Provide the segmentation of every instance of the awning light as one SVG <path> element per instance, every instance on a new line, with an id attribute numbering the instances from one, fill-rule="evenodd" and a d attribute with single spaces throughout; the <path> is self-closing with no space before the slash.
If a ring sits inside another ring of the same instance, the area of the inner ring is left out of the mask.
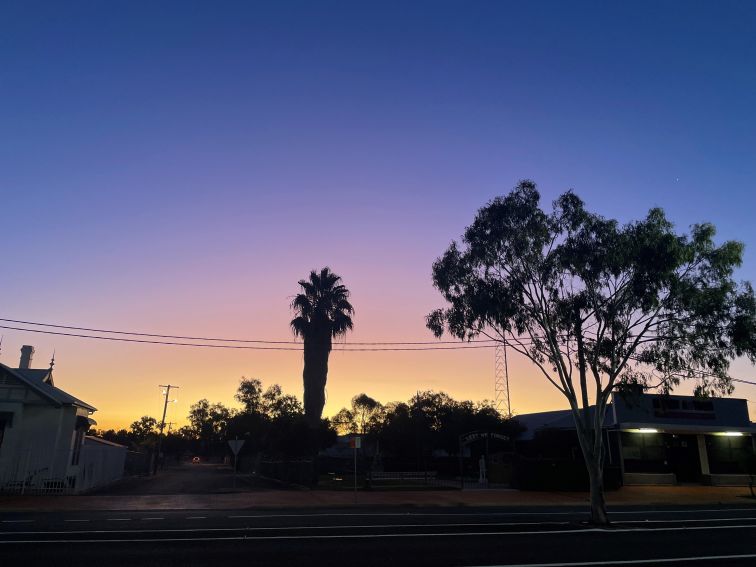
<path id="1" fill-rule="evenodd" d="M 658 433 L 658 430 L 653 428 L 640 428 L 636 430 L 639 433 L 645 433 L 649 434 Z"/>

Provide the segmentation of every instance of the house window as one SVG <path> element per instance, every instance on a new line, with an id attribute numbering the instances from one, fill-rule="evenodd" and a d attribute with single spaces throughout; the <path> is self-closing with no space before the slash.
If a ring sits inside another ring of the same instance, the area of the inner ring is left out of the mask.
<path id="1" fill-rule="evenodd" d="M 85 432 L 85 430 L 78 427 L 75 431 L 72 460 L 71 465 L 78 465 L 80 457 L 81 449 Z"/>
<path id="2" fill-rule="evenodd" d="M 12 427 L 13 419 L 13 412 L 0 412 L 0 448 L 2 448 L 3 442 L 4 437 L 6 428 Z"/>

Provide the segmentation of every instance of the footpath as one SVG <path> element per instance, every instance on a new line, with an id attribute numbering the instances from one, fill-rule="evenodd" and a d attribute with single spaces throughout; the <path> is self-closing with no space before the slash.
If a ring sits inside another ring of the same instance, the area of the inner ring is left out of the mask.
<path id="1" fill-rule="evenodd" d="M 415 507 L 526 507 L 539 506 L 550 507 L 587 505 L 589 500 L 587 493 L 573 492 L 537 492 L 493 489 L 489 490 L 441 491 L 361 491 L 357 492 L 320 490 L 265 490 L 218 494 L 176 494 L 33 496 L 0 496 L 0 511 L 149 510 L 209 510 L 338 508 Z M 756 509 L 756 500 L 750 497 L 748 487 L 664 486 L 632 486 L 605 493 L 609 507 L 627 506 L 752 506 Z"/>

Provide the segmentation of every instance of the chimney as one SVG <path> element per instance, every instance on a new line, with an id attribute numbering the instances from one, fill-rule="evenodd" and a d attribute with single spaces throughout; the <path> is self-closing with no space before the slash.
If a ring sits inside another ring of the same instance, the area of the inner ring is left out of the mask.
<path id="1" fill-rule="evenodd" d="M 34 353 L 34 347 L 29 345 L 24 345 L 21 349 L 21 356 L 19 364 L 19 369 L 29 369 L 31 365 L 32 360 Z"/>

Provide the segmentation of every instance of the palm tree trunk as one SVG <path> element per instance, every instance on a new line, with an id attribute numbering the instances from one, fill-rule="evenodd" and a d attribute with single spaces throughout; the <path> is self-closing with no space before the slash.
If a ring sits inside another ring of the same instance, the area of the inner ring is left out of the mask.
<path id="1" fill-rule="evenodd" d="M 320 445 L 320 439 L 321 417 L 325 402 L 325 391 L 328 369 L 328 360 L 330 352 L 330 341 L 319 341 L 306 338 L 304 346 L 304 364 L 303 375 L 305 420 L 309 427 L 309 450 L 311 458 L 310 485 L 314 487 L 318 484 L 319 471 L 318 466 L 318 456 Z"/>
<path id="2" fill-rule="evenodd" d="M 310 428 L 315 429 L 319 428 L 325 401 L 325 388 L 327 379 L 328 367 L 329 349 L 316 344 L 310 344 L 305 340 L 303 377 L 305 418 Z"/>

